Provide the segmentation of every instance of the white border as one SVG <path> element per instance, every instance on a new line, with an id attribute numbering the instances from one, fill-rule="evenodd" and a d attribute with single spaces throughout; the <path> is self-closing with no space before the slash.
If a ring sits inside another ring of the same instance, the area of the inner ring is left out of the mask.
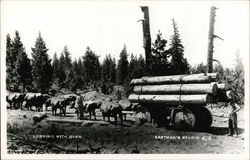
<path id="1" fill-rule="evenodd" d="M 6 83 L 5 79 L 6 75 L 5 58 L 6 57 L 5 53 L 6 49 L 5 44 L 6 35 L 1 35 L 1 77 L 1 155 L 2 159 L 12 159 L 10 160 L 19 159 L 116 159 L 141 159 L 145 160 L 150 159 L 175 159 L 173 160 L 179 159 L 194 160 L 192 159 L 207 160 L 215 159 L 220 160 L 224 159 L 227 160 L 237 160 L 235 159 L 244 160 L 249 160 L 249 98 L 248 100 L 249 94 L 249 54 L 248 57 L 248 62 L 245 66 L 245 108 L 244 106 L 245 112 L 245 121 L 244 136 L 245 134 L 244 146 L 245 148 L 244 153 L 238 154 L 141 154 L 137 155 L 127 154 L 102 154 L 98 155 L 76 154 L 73 155 L 69 154 L 68 155 L 62 154 L 41 154 L 33 155 L 29 154 L 25 155 L 19 154 L 7 154 L 7 150 L 6 146 L 7 142 L 6 133 L 6 116 L 7 114 L 5 96 L 6 98 Z M 104 1 L 104 3 L 130 3 L 133 5 L 152 5 L 156 2 L 150 1 L 117 1 L 119 2 L 111 1 Z M 4 16 L 4 9 L 1 4 L 1 16 Z M 93 1 L 96 3 L 103 3 L 103 1 Z M 2 32 L 2 24 L 1 22 L 1 34 Z M 223 1 L 219 1 L 219 3 L 223 3 Z M 55 2 L 60 2 L 59 0 Z M 189 2 L 188 0 L 184 2 Z"/>

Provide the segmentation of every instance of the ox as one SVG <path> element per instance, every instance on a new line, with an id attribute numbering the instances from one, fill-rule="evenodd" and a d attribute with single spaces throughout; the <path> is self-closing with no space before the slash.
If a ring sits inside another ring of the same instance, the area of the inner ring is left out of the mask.
<path id="1" fill-rule="evenodd" d="M 122 107 L 116 102 L 111 100 L 113 99 L 110 98 L 108 99 L 103 101 L 101 105 L 100 110 L 101 111 L 103 116 L 103 120 L 105 121 L 105 117 L 108 117 L 108 121 L 110 121 L 110 116 L 113 116 L 116 124 L 117 124 L 117 116 L 118 114 L 122 125 L 123 122 L 122 117 Z"/>
<path id="2" fill-rule="evenodd" d="M 12 107 L 16 109 L 21 108 L 22 106 L 22 104 L 24 100 L 25 94 L 23 93 L 10 93 L 6 96 L 6 100 L 9 104 L 10 108 L 12 108 Z"/>

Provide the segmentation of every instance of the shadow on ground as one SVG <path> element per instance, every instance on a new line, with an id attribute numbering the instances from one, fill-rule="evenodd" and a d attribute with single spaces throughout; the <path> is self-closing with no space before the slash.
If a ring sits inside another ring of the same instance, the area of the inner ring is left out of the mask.
<path id="1" fill-rule="evenodd" d="M 228 127 L 211 127 L 208 132 L 209 133 L 216 135 L 224 135 L 228 134 L 229 130 Z M 240 128 L 238 128 L 238 134 L 242 134 L 244 131 L 244 129 Z"/>

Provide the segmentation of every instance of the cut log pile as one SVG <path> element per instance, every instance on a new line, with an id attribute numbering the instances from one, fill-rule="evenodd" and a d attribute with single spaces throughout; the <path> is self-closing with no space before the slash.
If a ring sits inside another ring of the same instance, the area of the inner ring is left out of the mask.
<path id="1" fill-rule="evenodd" d="M 202 74 L 183 75 L 163 76 L 147 77 L 143 77 L 139 79 L 134 79 L 130 82 L 133 87 L 133 94 L 129 95 L 129 100 L 133 103 L 164 103 L 173 105 L 184 104 L 201 104 L 214 103 L 220 101 L 225 101 L 225 93 L 228 88 L 225 83 L 218 83 L 219 77 L 218 73 L 200 73 Z"/>

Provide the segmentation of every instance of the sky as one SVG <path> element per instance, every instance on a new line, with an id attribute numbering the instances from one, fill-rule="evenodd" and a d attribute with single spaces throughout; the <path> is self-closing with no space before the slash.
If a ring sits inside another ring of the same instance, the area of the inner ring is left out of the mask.
<path id="1" fill-rule="evenodd" d="M 77 0 L 69 1 L 65 0 L 43 1 L 28 1 L 1 0 L 1 43 L 1 52 L 5 51 L 6 39 L 7 33 L 14 39 L 15 30 L 19 31 L 21 38 L 27 53 L 31 58 L 31 50 L 40 31 L 48 49 L 48 53 L 52 59 L 54 53 L 61 54 L 64 46 L 67 46 L 73 59 L 83 56 L 88 45 L 102 60 L 106 54 L 110 54 L 117 59 L 125 43 L 129 54 L 144 54 L 142 30 L 142 25 L 137 21 L 143 18 L 140 6 L 145 5 L 149 6 L 150 25 L 152 42 L 153 42 L 159 29 L 162 33 L 164 38 L 170 42 L 170 38 L 173 33 L 172 18 L 176 21 L 184 48 L 184 56 L 192 66 L 202 62 L 206 64 L 208 43 L 209 19 L 210 7 L 215 5 L 218 9 L 216 11 L 215 34 L 223 38 L 224 40 L 215 39 L 214 44 L 214 58 L 220 61 L 223 66 L 232 67 L 235 63 L 235 54 L 238 49 L 244 64 L 248 64 L 249 56 L 249 1 L 165 1 L 139 1 L 85 1 Z"/>

